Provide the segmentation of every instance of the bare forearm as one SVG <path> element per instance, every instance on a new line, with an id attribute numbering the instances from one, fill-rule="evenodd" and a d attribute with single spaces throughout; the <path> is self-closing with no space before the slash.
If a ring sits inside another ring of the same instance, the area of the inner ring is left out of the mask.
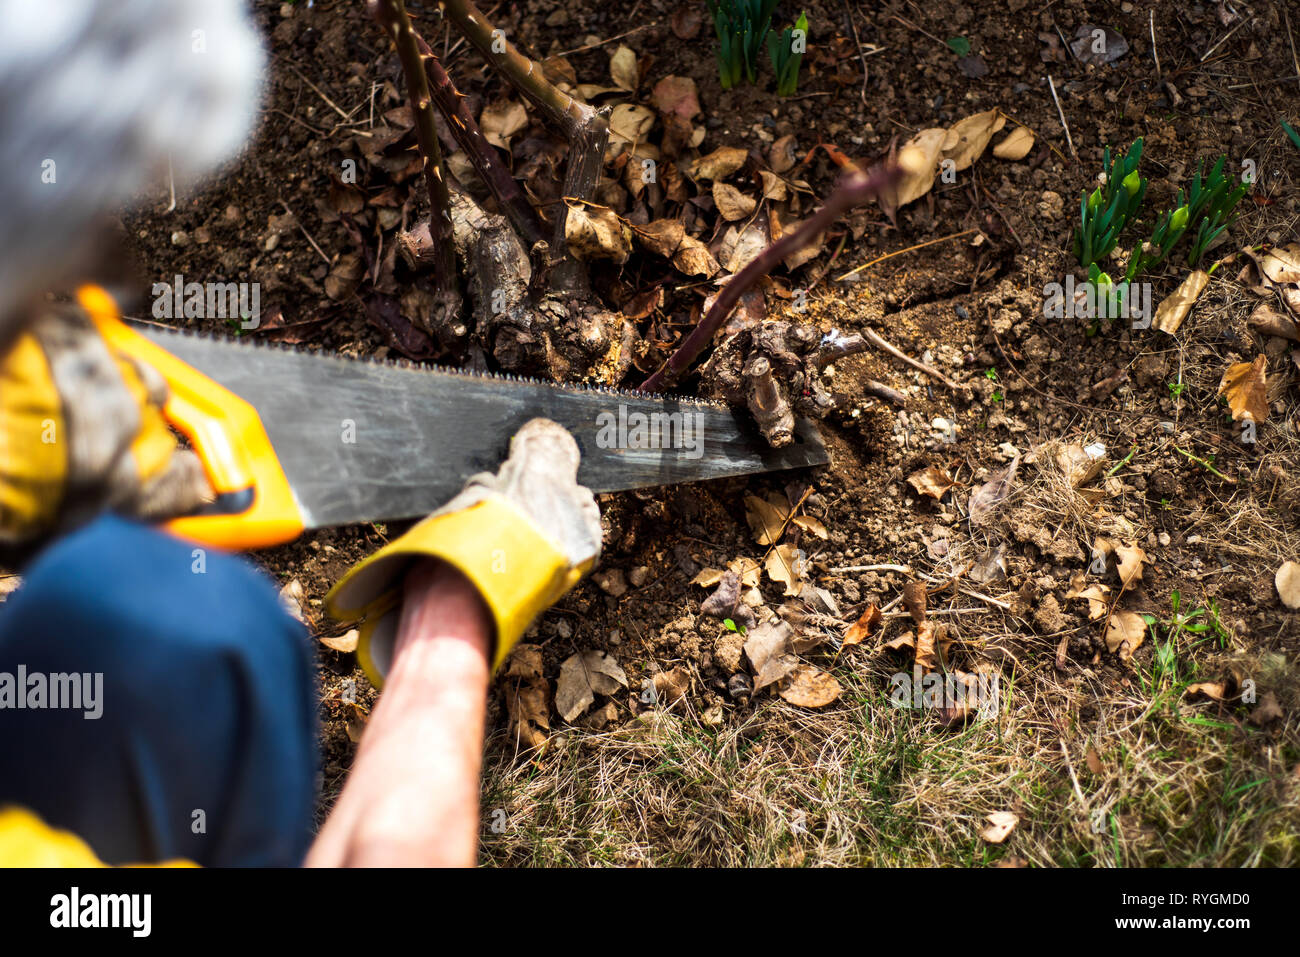
<path id="1" fill-rule="evenodd" d="M 475 862 L 478 824 L 478 790 L 491 633 L 485 609 L 468 581 L 443 566 L 425 565 L 408 574 L 405 599 L 392 668 L 365 733 L 345 789 L 308 856 L 309 866 L 469 866 Z"/>

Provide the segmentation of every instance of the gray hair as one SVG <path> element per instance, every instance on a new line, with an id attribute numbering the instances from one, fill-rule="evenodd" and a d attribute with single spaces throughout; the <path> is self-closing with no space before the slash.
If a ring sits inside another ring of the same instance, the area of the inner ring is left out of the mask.
<path id="1" fill-rule="evenodd" d="M 93 256 L 94 228 L 106 215 L 126 207 L 145 187 L 166 182 L 169 161 L 177 183 L 193 183 L 236 153 L 249 135 L 260 96 L 265 55 L 242 0 L 0 0 L 0 351 L 5 348 L 40 295 L 75 280 Z"/>

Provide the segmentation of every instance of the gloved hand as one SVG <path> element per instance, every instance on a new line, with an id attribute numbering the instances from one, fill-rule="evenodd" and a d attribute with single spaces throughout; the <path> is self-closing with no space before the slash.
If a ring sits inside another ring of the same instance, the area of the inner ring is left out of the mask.
<path id="1" fill-rule="evenodd" d="M 53 306 L 30 326 L 0 359 L 0 545 L 12 550 L 23 550 L 50 536 L 77 526 L 106 509 L 151 522 L 184 514 L 213 497 L 201 463 L 192 452 L 179 450 L 161 412 L 168 388 L 158 372 L 110 349 L 82 309 L 69 304 Z M 100 289 L 88 294 L 108 297 Z"/>
<path id="2" fill-rule="evenodd" d="M 602 536 L 599 510 L 591 492 L 576 482 L 580 451 L 564 427 L 543 418 L 527 422 L 512 439 L 510 454 L 497 473 L 476 474 L 449 503 L 349 571 L 326 595 L 326 611 L 343 622 L 363 618 L 358 646 L 359 659 L 371 682 L 379 687 L 390 665 L 399 621 L 402 582 L 410 564 L 424 556 L 444 560 L 463 573 L 478 590 L 495 624 L 494 670 L 502 663 L 534 618 L 561 597 L 594 566 L 599 556 Z"/>

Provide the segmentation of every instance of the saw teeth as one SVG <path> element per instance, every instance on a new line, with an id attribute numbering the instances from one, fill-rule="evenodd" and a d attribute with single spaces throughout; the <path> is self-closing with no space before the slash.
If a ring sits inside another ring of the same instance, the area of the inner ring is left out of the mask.
<path id="1" fill-rule="evenodd" d="M 341 363 L 357 362 L 400 369 L 415 375 L 438 375 L 539 386 L 563 392 L 582 394 L 597 393 L 634 400 L 661 402 L 669 400 L 726 411 L 732 407 L 712 399 L 690 396 L 643 392 L 603 384 L 560 383 L 503 372 L 483 372 L 424 364 L 405 358 L 362 356 L 344 356 L 314 347 L 255 338 L 239 338 L 222 333 L 188 327 L 177 327 L 131 322 L 132 326 L 150 335 L 188 337 L 238 349 L 248 348 L 281 351 Z"/>

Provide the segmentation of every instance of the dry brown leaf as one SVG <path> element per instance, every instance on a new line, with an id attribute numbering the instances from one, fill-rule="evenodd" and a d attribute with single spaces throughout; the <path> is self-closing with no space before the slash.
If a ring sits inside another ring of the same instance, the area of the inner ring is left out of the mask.
<path id="1" fill-rule="evenodd" d="M 1269 411 L 1267 397 L 1266 357 L 1261 354 L 1251 363 L 1234 363 L 1226 370 L 1219 386 L 1218 396 L 1226 395 L 1233 420 L 1238 422 L 1248 417 L 1258 424 L 1268 419 Z"/>
<path id="2" fill-rule="evenodd" d="M 1090 743 L 1085 754 L 1085 763 L 1091 773 L 1098 775 L 1102 774 L 1104 769 L 1100 756 L 1094 745 Z"/>
<path id="3" fill-rule="evenodd" d="M 985 820 L 989 825 L 980 832 L 981 839 L 988 843 L 1000 844 L 1010 835 L 1018 823 L 1019 817 L 1011 811 L 999 811 L 988 814 Z"/>
<path id="4" fill-rule="evenodd" d="M 1000 504 L 1005 500 L 1013 487 L 1020 459 L 1017 455 L 1007 467 L 993 474 L 988 481 L 973 491 L 968 504 L 969 515 L 971 523 L 977 526 L 987 525 L 994 517 Z"/>
<path id="5" fill-rule="evenodd" d="M 1105 638 L 1108 652 L 1119 652 L 1121 659 L 1127 661 L 1143 642 L 1146 634 L 1146 623 L 1141 615 L 1130 611 L 1119 611 L 1112 614 L 1107 623 Z"/>
<path id="6" fill-rule="evenodd" d="M 915 651 L 916 640 L 915 633 L 908 632 L 880 645 L 882 649 L 893 652 L 908 650 Z"/>
<path id="7" fill-rule="evenodd" d="M 763 185 L 762 194 L 763 198 L 775 202 L 783 202 L 788 198 L 789 192 L 785 181 L 773 172 L 766 170 L 760 170 L 759 174 Z"/>
<path id="8" fill-rule="evenodd" d="M 672 257 L 673 265 L 682 273 L 689 276 L 699 275 L 708 278 L 718 273 L 721 267 L 703 242 L 691 236 L 684 236 L 679 247 Z"/>
<path id="9" fill-rule="evenodd" d="M 1157 308 L 1152 324 L 1155 329 L 1173 336 L 1179 329 L 1208 283 L 1209 279 L 1208 273 L 1198 269 L 1190 273 L 1175 291 L 1161 301 Z"/>
<path id="10" fill-rule="evenodd" d="M 526 749 L 544 749 L 549 733 L 549 684 L 542 675 L 543 661 L 540 646 L 525 643 L 517 645 L 503 666 L 501 674 L 504 680 L 506 705 L 511 728 L 520 746 Z"/>
<path id="11" fill-rule="evenodd" d="M 479 117 L 479 125 L 485 139 L 492 145 L 508 150 L 511 137 L 525 128 L 528 124 L 528 117 L 526 109 L 521 103 L 509 100 L 501 100 L 484 107 Z"/>
<path id="12" fill-rule="evenodd" d="M 842 647 L 848 647 L 856 645 L 880 631 L 884 620 L 881 612 L 877 605 L 872 602 L 857 620 L 845 632 L 842 639 Z"/>
<path id="13" fill-rule="evenodd" d="M 665 707 L 669 707 L 685 696 L 689 691 L 691 684 L 690 672 L 684 667 L 679 665 L 667 672 L 656 673 L 652 679 L 656 702 Z"/>
<path id="14" fill-rule="evenodd" d="M 788 542 L 771 550 L 766 560 L 766 570 L 772 580 L 783 585 L 785 596 L 798 595 L 803 588 L 806 562 L 803 552 Z"/>
<path id="15" fill-rule="evenodd" d="M 939 160 L 952 160 L 956 171 L 966 170 L 984 152 L 993 135 L 1005 126 L 1006 118 L 996 108 L 961 119 L 946 132 Z"/>
<path id="16" fill-rule="evenodd" d="M 622 149 L 619 144 L 628 143 L 639 144 L 644 142 L 654 125 L 655 115 L 651 109 L 637 104 L 623 103 L 614 107 L 609 118 L 609 128 L 611 136 L 611 145 L 615 147 L 615 155 Z"/>
<path id="17" fill-rule="evenodd" d="M 1300 327 L 1292 316 L 1286 315 L 1277 311 L 1268 302 L 1261 302 L 1254 309 L 1248 319 L 1249 324 L 1262 334 L 1281 337 L 1295 341 L 1300 341 Z"/>
<path id="18" fill-rule="evenodd" d="M 1022 126 L 1017 126 L 1002 140 L 993 148 L 993 155 L 997 158 L 1012 161 L 1017 161 L 1023 159 L 1034 145 L 1035 137 L 1032 131 Z"/>
<path id="19" fill-rule="evenodd" d="M 792 518 L 792 524 L 809 533 L 823 540 L 828 539 L 829 533 L 823 523 L 814 517 L 803 515 Z"/>
<path id="20" fill-rule="evenodd" d="M 1293 242 L 1285 246 L 1273 249 L 1257 260 L 1260 270 L 1268 280 L 1276 284 L 1295 283 L 1300 281 L 1300 243 Z"/>
<path id="21" fill-rule="evenodd" d="M 556 707 L 564 721 L 571 722 L 591 705 L 596 693 L 610 695 L 627 686 L 627 677 L 617 661 L 602 651 L 591 650 L 572 655 L 562 664 L 556 692 Z"/>
<path id="22" fill-rule="evenodd" d="M 580 261 L 609 260 L 619 264 L 625 263 L 630 256 L 632 233 L 620 217 L 610 208 L 593 204 L 576 203 L 570 206 L 565 226 L 566 240 L 570 253 Z"/>
<path id="23" fill-rule="evenodd" d="M 611 57 L 610 62 L 610 75 L 615 85 L 622 90 L 629 92 L 635 92 L 639 84 L 639 71 L 636 53 L 624 45 L 620 45 Z"/>
<path id="24" fill-rule="evenodd" d="M 359 630 L 351 629 L 342 635 L 333 637 L 321 636 L 318 640 L 325 646 L 339 653 L 351 653 L 356 651 L 359 640 Z"/>
<path id="25" fill-rule="evenodd" d="M 757 204 L 753 198 L 746 195 L 735 187 L 723 182 L 715 181 L 712 190 L 713 199 L 720 215 L 727 221 L 734 221 L 748 218 L 754 211 Z"/>
<path id="26" fill-rule="evenodd" d="M 754 672 L 754 690 L 757 691 L 785 677 L 798 665 L 798 659 L 789 652 L 794 630 L 786 623 L 778 621 L 774 624 L 764 623 L 750 630 L 744 645 L 744 650 Z"/>
<path id="27" fill-rule="evenodd" d="M 745 495 L 746 519 L 755 542 L 765 546 L 773 544 L 780 538 L 791 510 L 785 498 L 773 492 L 765 500 L 753 494 Z"/>
<path id="28" fill-rule="evenodd" d="M 1228 681 L 1208 681 L 1189 684 L 1185 690 L 1185 696 L 1189 697 L 1198 696 L 1203 696 L 1215 701 L 1222 702 L 1228 697 Z"/>
<path id="29" fill-rule="evenodd" d="M 833 676 L 826 672 L 807 664 L 800 664 L 792 672 L 787 683 L 779 691 L 780 696 L 789 703 L 802 707 L 819 708 L 834 702 L 842 692 L 842 686 Z"/>
<path id="30" fill-rule="evenodd" d="M 1268 691 L 1261 696 L 1258 706 L 1251 712 L 1250 721 L 1258 726 L 1262 726 L 1284 717 L 1284 713 L 1274 692 Z"/>
<path id="31" fill-rule="evenodd" d="M 1061 445 L 1056 448 L 1053 455 L 1053 461 L 1070 482 L 1071 486 L 1077 488 L 1092 480 L 1100 472 L 1105 460 L 1104 448 L 1084 447 L 1076 443 Z"/>
<path id="32" fill-rule="evenodd" d="M 878 200 L 883 210 L 891 215 L 899 208 L 921 197 L 931 190 L 936 176 L 939 157 L 948 131 L 940 128 L 924 129 L 908 140 L 898 152 L 897 161 L 904 173 L 896 184 L 883 188 L 878 195 Z"/>
<path id="33" fill-rule="evenodd" d="M 1101 584 L 1093 584 L 1088 587 L 1080 589 L 1072 588 L 1066 593 L 1067 599 L 1076 598 L 1082 598 L 1087 600 L 1089 604 L 1088 616 L 1090 620 L 1098 620 L 1105 616 L 1108 603 L 1109 587 Z"/>
<path id="34" fill-rule="evenodd" d="M 957 484 L 946 471 L 933 465 L 916 472 L 909 476 L 907 480 L 917 492 L 938 500 Z"/>
<path id="35" fill-rule="evenodd" d="M 688 122 L 701 112 L 696 84 L 690 77 L 670 75 L 662 78 L 655 85 L 651 94 L 652 101 L 661 114 L 677 116 Z"/>
<path id="36" fill-rule="evenodd" d="M 666 258 L 671 258 L 680 246 L 685 235 L 684 225 L 681 221 L 674 219 L 657 219 L 643 226 L 633 226 L 634 235 L 641 246 L 651 252 Z"/>
<path id="37" fill-rule="evenodd" d="M 791 133 L 781 137 L 774 142 L 769 152 L 769 162 L 773 171 L 779 174 L 789 172 L 796 164 L 798 159 L 795 138 Z"/>
<path id="38" fill-rule="evenodd" d="M 307 623 L 304 612 L 305 598 L 305 593 L 302 583 L 296 577 L 279 589 L 279 597 L 283 608 L 294 618 L 301 623 Z"/>
<path id="39" fill-rule="evenodd" d="M 748 157 L 747 151 L 741 148 L 723 146 L 696 160 L 691 167 L 691 176 L 696 179 L 711 180 L 724 179 L 739 170 L 745 163 Z"/>
<path id="40" fill-rule="evenodd" d="M 939 663 L 937 641 L 940 635 L 935 623 L 927 620 L 917 623 L 915 646 L 915 663 L 926 672 L 939 671 Z"/>
<path id="41" fill-rule="evenodd" d="M 1122 587 L 1126 590 L 1136 581 L 1143 577 L 1143 567 L 1148 558 L 1146 554 L 1137 544 L 1131 545 L 1116 545 L 1115 550 Z"/>
<path id="42" fill-rule="evenodd" d="M 1290 609 L 1300 609 L 1300 565 L 1293 561 L 1285 561 L 1278 569 L 1275 575 L 1275 586 L 1284 605 Z"/>

